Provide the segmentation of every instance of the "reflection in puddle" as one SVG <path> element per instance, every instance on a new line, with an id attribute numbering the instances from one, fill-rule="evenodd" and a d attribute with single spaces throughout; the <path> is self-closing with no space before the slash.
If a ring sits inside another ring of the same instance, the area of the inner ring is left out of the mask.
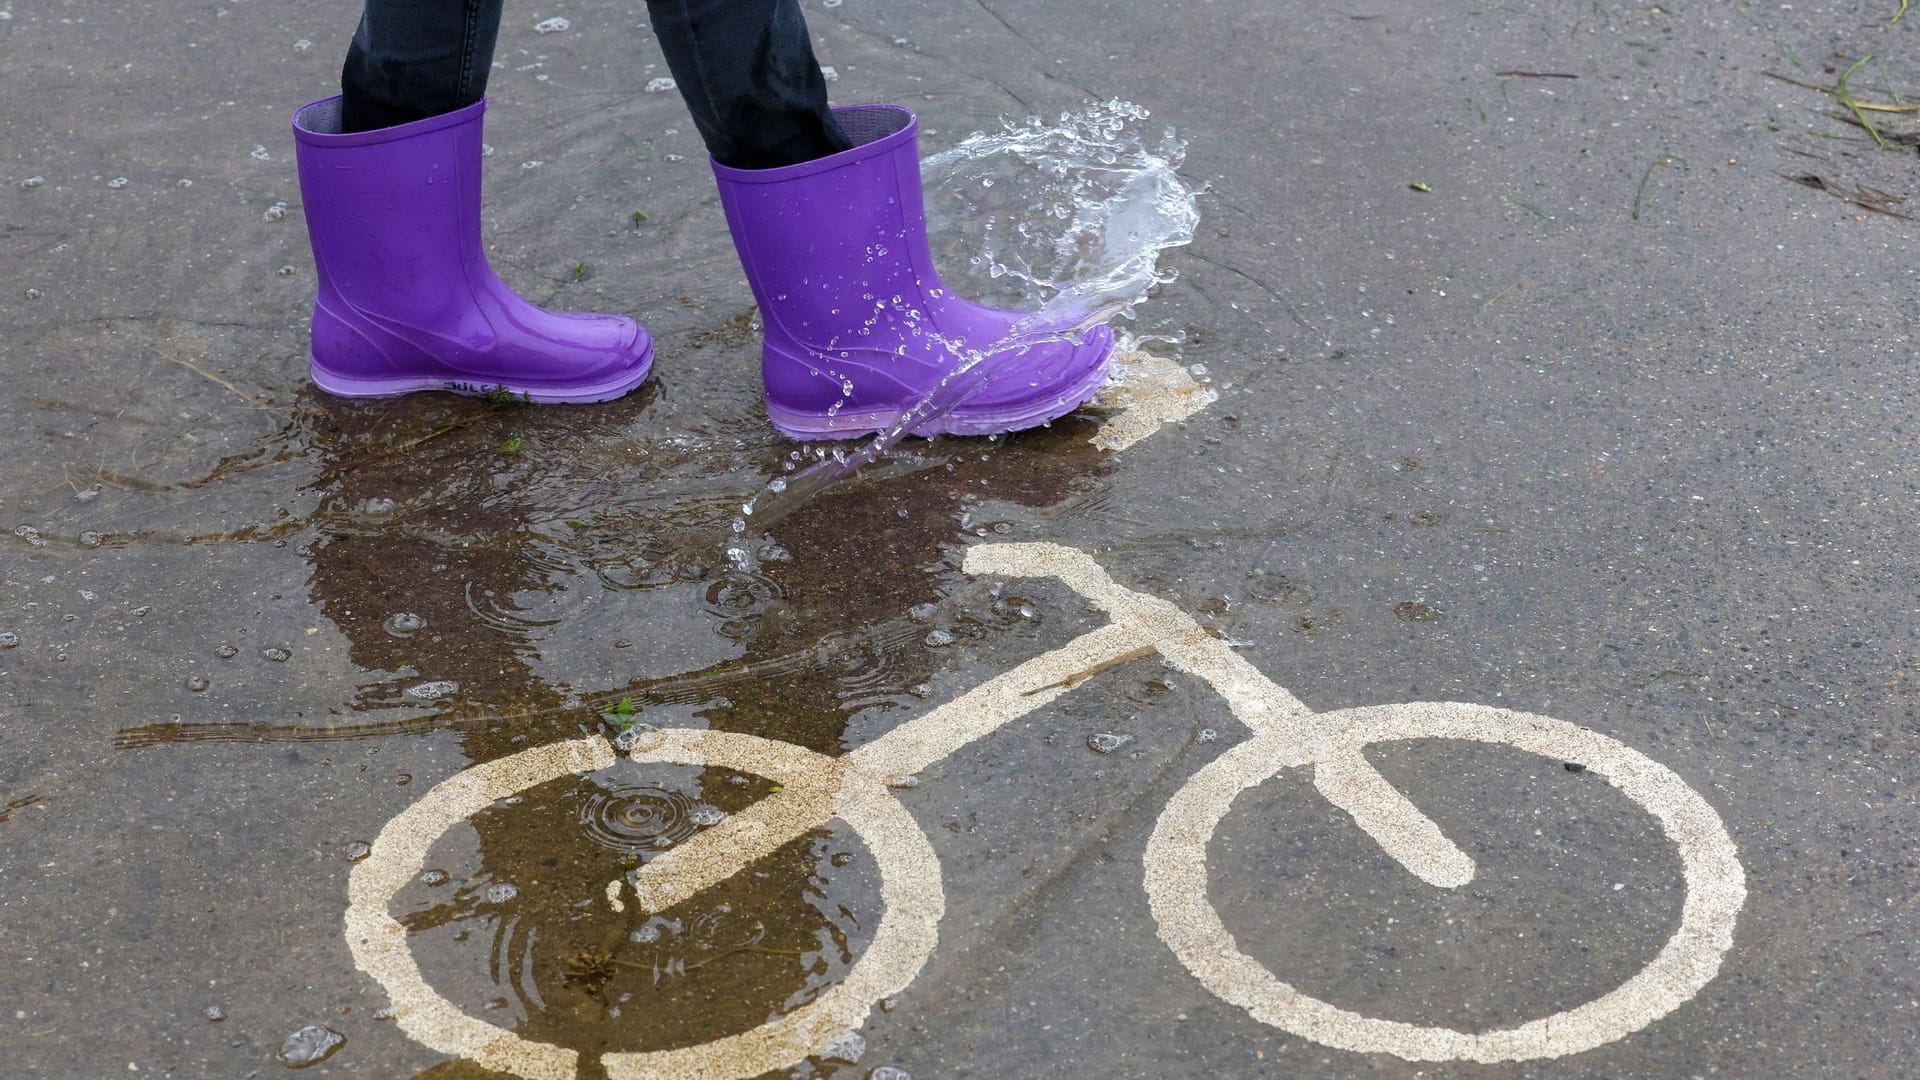
<path id="1" fill-rule="evenodd" d="M 275 582 L 256 620 L 221 629 L 240 648 L 194 712 L 121 730 L 118 748 L 201 741 L 385 740 L 439 731 L 456 735 L 436 742 L 473 764 L 605 726 L 624 699 L 631 727 L 700 727 L 772 738 L 826 754 L 841 754 L 856 722 L 860 739 L 918 709 L 945 656 L 925 641 L 934 630 L 956 641 L 1035 626 L 1034 605 L 949 576 L 950 549 L 989 498 L 996 533 L 1013 533 L 1110 466 L 1091 446 L 1085 420 L 993 442 L 916 446 L 916 456 L 856 476 L 767 528 L 750 572 L 729 566 L 720 543 L 742 502 L 795 451 L 781 443 L 669 433 L 636 440 L 643 397 L 588 411 L 500 410 L 430 397 L 354 407 L 317 399 L 261 458 L 301 462 L 297 493 L 263 467 L 223 491 L 246 506 L 229 521 L 167 521 L 171 535 L 209 535 Z M 635 900 L 633 876 L 650 861 L 773 794 L 770 781 L 717 769 L 621 762 L 614 767 L 533 787 L 447 831 L 390 906 L 425 981 L 467 1015 L 597 1061 L 605 1053 L 683 1047 L 746 1031 L 818 999 L 867 951 L 881 910 L 874 858 L 852 832 L 834 825 L 805 835 L 684 904 L 649 914 Z M 396 810 L 458 768 L 438 767 L 388 794 Z M 222 697 L 253 656 L 250 701 Z M 525 453 L 501 454 L 502 439 L 524 432 Z"/>

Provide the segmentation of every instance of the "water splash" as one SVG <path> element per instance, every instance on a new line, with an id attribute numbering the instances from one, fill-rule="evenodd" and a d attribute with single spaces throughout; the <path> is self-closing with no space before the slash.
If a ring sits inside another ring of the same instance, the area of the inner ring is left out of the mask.
<path id="1" fill-rule="evenodd" d="M 883 458 L 908 432 L 946 414 L 983 387 L 996 366 L 981 363 L 995 353 L 1048 341 L 1073 340 L 1118 316 L 1132 317 L 1136 305 L 1176 274 L 1158 265 L 1162 251 L 1191 243 L 1198 220 L 1198 189 L 1179 176 L 1186 146 L 1168 129 L 1153 142 L 1139 129 L 1150 113 L 1139 106 L 1116 99 L 1063 114 L 1051 125 L 1034 116 L 974 135 L 923 162 L 929 236 L 949 289 L 1023 314 L 1004 337 L 994 342 L 940 341 L 955 356 L 952 370 L 896 423 L 858 447 L 834 446 L 820 451 L 815 463 L 774 480 L 743 507 L 725 549 L 734 568 L 748 571 L 757 563 L 746 529 L 750 519 L 761 532 L 842 478 Z"/>

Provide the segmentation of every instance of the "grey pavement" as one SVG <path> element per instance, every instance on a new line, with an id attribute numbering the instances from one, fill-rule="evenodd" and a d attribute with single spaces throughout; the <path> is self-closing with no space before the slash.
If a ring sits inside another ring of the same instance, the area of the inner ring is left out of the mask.
<path id="1" fill-rule="evenodd" d="M 938 857 L 944 910 L 931 954 L 857 1029 L 774 1074 L 883 1080 L 977 1077 L 1909 1077 L 1920 1075 L 1920 842 L 1912 768 L 1920 754 L 1915 339 L 1919 15 L 1873 3 L 1372 2 L 1011 0 L 919 5 L 805 2 L 838 101 L 901 100 L 921 111 L 927 152 L 999 121 L 1122 97 L 1178 131 L 1203 198 L 1200 233 L 1133 327 L 1219 394 L 1212 406 L 1117 453 L 1092 447 L 1100 410 L 1006 440 L 920 443 L 776 523 L 757 572 L 730 572 L 719 552 L 740 505 L 793 459 L 761 411 L 750 306 L 703 158 L 638 4 L 509 3 L 491 88 L 486 228 L 501 275 L 543 304 L 636 314 L 660 341 L 654 381 L 617 404 L 528 410 L 433 394 L 373 404 L 328 400 L 305 383 L 305 322 L 313 288 L 286 117 L 332 88 L 353 5 L 0 0 L 0 977 L 0 1077 L 277 1076 L 284 1040 L 312 1024 L 345 1036 L 310 1076 L 501 1076 L 427 1044 L 347 941 L 348 886 L 387 823 L 467 768 L 628 722 L 748 734 L 837 758 L 1107 621 L 1064 583 L 963 574 L 970 546 L 1034 540 L 1086 552 L 1128 589 L 1167 600 L 1316 712 L 1412 700 L 1476 703 L 1569 720 L 1656 760 L 1709 805 L 1736 848 L 1745 891 L 1727 952 L 1677 1007 L 1582 1051 L 1516 1061 L 1428 1061 L 1325 1045 L 1216 996 L 1167 945 L 1142 883 L 1164 807 L 1249 732 L 1206 681 L 1151 654 L 1094 674 L 891 789 Z M 495 801 L 433 838 L 421 870 L 387 903 L 426 984 L 465 1015 L 614 1076 L 619 1057 L 743 1035 L 830 995 L 883 935 L 882 853 L 843 822 L 827 823 L 664 913 L 611 905 L 606 886 L 786 786 L 745 769 L 620 761 Z M 1627 984 L 1673 936 L 1692 891 L 1672 837 L 1596 768 L 1489 742 L 1422 737 L 1376 744 L 1367 759 L 1477 864 L 1471 884 L 1439 889 L 1408 874 L 1296 767 L 1241 793 L 1205 848 L 1206 894 L 1237 950 L 1300 992 L 1361 1016 L 1480 1035 L 1565 1013 Z"/>

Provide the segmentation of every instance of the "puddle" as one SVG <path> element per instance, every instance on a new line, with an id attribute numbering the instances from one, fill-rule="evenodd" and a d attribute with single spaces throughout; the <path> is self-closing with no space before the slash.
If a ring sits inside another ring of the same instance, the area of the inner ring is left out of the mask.
<path id="1" fill-rule="evenodd" d="M 716 889 L 660 913 L 636 905 L 627 882 L 638 867 L 769 794 L 765 779 L 721 769 L 641 764 L 623 759 L 605 770 L 542 784 L 494 804 L 431 845 L 425 871 L 390 903 L 429 984 L 470 1015 L 531 1040 L 577 1050 L 589 1061 L 604 1053 L 668 1049 L 732 1035 L 804 1005 L 840 979 L 870 940 L 881 909 L 871 861 L 857 838 L 827 828 L 797 840 Z"/>

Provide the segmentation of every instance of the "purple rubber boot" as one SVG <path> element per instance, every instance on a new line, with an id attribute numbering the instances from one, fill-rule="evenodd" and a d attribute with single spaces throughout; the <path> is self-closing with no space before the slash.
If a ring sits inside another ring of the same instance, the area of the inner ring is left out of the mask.
<path id="1" fill-rule="evenodd" d="M 340 98 L 312 101 L 293 115 L 299 178 L 319 286 L 311 323 L 312 378 L 322 389 L 342 397 L 385 396 L 427 389 L 484 395 L 499 390 L 537 402 L 592 402 L 619 398 L 644 381 L 654 350 L 648 331 L 624 316 L 547 312 L 517 295 L 496 277 L 486 258 L 480 226 L 483 101 L 449 114 L 365 133 L 340 134 Z"/>
<path id="2" fill-rule="evenodd" d="M 962 362 L 949 343 L 984 348 L 1002 341 L 1022 315 L 969 303 L 942 286 L 926 238 L 915 115 L 903 106 L 873 105 L 836 109 L 834 114 L 855 148 L 799 165 L 757 171 L 713 164 L 729 228 L 764 320 L 762 366 L 769 416 L 778 431 L 797 439 L 847 439 L 886 429 L 899 421 Z M 958 405 L 910 429 L 918 436 L 996 434 L 1040 425 L 1073 411 L 1101 387 L 1113 345 L 1112 331 L 1099 326 L 1076 342 L 1046 339 L 992 353 L 958 383 L 978 387 Z"/>

